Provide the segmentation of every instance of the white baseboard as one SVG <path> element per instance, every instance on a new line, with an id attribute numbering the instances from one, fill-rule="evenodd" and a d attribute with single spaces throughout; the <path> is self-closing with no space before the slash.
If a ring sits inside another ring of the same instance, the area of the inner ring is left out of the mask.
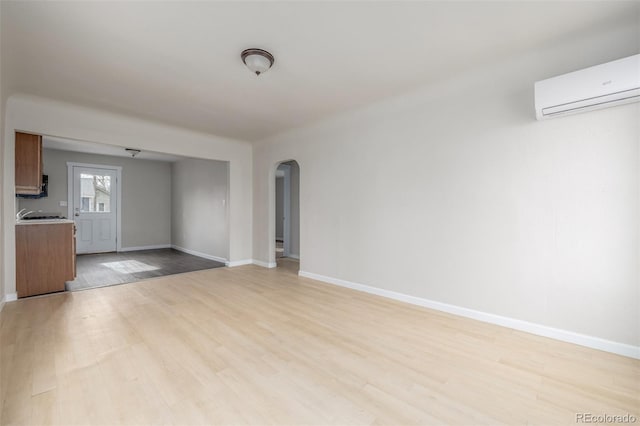
<path id="1" fill-rule="evenodd" d="M 255 265 L 267 268 L 274 268 L 278 265 L 274 262 L 265 262 L 253 259 L 247 259 L 243 260 L 229 262 L 226 262 L 226 266 L 231 267 L 241 266 L 246 265 L 255 264 Z"/>
<path id="2" fill-rule="evenodd" d="M 253 263 L 253 260 L 251 259 L 243 259 L 245 260 L 231 261 L 227 261 L 226 264 L 227 267 L 234 267 L 238 266 L 249 265 Z"/>
<path id="3" fill-rule="evenodd" d="M 10 293 L 5 295 L 4 297 L 0 299 L 0 312 L 2 311 L 6 303 L 9 302 L 16 301 L 17 299 L 17 293 L 13 292 L 15 293 Z"/>
<path id="4" fill-rule="evenodd" d="M 258 260 L 254 260 L 256 259 L 252 260 L 252 263 L 259 266 L 267 268 L 273 268 L 277 267 L 277 263 L 275 262 L 265 262 Z"/>
<path id="5" fill-rule="evenodd" d="M 6 303 L 9 302 L 16 301 L 17 299 L 17 294 L 15 291 L 14 293 L 10 293 L 5 295 L 0 300 L 0 312 L 2 311 Z"/>
<path id="6" fill-rule="evenodd" d="M 172 244 L 164 244 L 160 245 L 141 246 L 133 247 L 124 247 L 120 248 L 119 252 L 141 251 L 142 250 L 164 249 L 173 247 L 170 245 Z"/>
<path id="7" fill-rule="evenodd" d="M 339 279 L 299 270 L 299 276 L 309 278 L 327 283 L 352 289 L 440 311 L 518 330 L 562 341 L 638 359 L 640 359 L 640 347 L 599 338 L 517 319 L 506 317 L 426 299 Z"/>
<path id="8" fill-rule="evenodd" d="M 221 262 L 226 264 L 228 259 L 211 255 L 210 255 L 193 250 L 187 249 L 179 246 L 173 245 L 169 246 L 176 250 L 189 254 L 207 259 L 216 261 Z"/>
<path id="9" fill-rule="evenodd" d="M 299 254 L 288 254 L 290 255 L 286 256 L 287 257 L 294 259 L 299 260 L 300 258 Z"/>

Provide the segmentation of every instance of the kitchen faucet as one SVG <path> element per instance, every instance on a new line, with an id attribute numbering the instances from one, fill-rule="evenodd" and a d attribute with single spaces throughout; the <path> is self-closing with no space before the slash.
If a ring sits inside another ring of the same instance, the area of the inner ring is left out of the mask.
<path id="1" fill-rule="evenodd" d="M 35 212 L 33 211 L 27 211 L 26 213 L 22 213 L 27 209 L 21 209 L 16 215 L 17 220 L 21 220 L 22 219 L 27 215 Z"/>

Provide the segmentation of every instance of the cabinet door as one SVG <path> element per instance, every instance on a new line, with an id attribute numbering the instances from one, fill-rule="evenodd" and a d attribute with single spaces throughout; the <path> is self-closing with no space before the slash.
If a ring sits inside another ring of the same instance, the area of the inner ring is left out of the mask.
<path id="1" fill-rule="evenodd" d="M 15 192 L 18 194 L 38 194 L 41 192 L 42 178 L 42 139 L 40 135 L 35 135 L 16 132 L 15 139 Z"/>
<path id="2" fill-rule="evenodd" d="M 65 282 L 73 279 L 73 267 L 71 255 L 73 248 L 73 224 L 67 223 L 63 224 L 30 224 L 16 225 L 15 231 L 16 239 L 16 287 L 19 298 L 65 290 Z"/>

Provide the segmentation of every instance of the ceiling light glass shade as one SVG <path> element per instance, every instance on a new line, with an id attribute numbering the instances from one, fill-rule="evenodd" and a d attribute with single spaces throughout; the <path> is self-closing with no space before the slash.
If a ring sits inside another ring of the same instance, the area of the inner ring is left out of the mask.
<path id="1" fill-rule="evenodd" d="M 273 65 L 274 61 L 274 57 L 268 52 L 264 50 L 260 49 L 247 49 L 242 52 L 241 57 L 246 66 L 254 73 L 257 75 L 259 75 L 267 71 Z"/>

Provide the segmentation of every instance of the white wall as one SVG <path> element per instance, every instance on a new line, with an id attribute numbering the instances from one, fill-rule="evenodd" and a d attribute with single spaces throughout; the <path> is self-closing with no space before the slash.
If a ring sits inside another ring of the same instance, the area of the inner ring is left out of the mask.
<path id="1" fill-rule="evenodd" d="M 228 221 L 227 206 L 228 180 L 228 162 L 193 159 L 183 159 L 172 164 L 172 178 L 171 183 L 172 202 L 171 229 L 172 243 L 176 248 L 225 262 L 228 258 Z"/>
<path id="2" fill-rule="evenodd" d="M 3 187 L 4 249 L 4 263 L 5 292 L 15 294 L 15 240 L 14 225 L 15 221 L 14 182 L 14 131 L 19 130 L 41 134 L 140 149 L 192 157 L 229 161 L 229 258 L 233 263 L 251 259 L 252 235 L 252 147 L 249 143 L 197 132 L 126 116 L 46 99 L 23 95 L 13 95 L 7 101 L 5 118 L 3 162 L 4 166 L 2 183 Z"/>
<path id="3" fill-rule="evenodd" d="M 299 258 L 300 250 L 300 206 L 299 193 L 300 171 L 298 163 L 294 161 L 287 163 L 291 169 L 290 183 L 290 245 L 289 249 L 291 257 Z"/>
<path id="4" fill-rule="evenodd" d="M 121 225 L 122 235 L 122 249 L 136 248 L 171 244 L 171 163 L 167 162 L 73 152 L 58 150 L 44 149 L 43 153 L 44 173 L 48 175 L 48 197 L 39 199 L 16 199 L 18 206 L 29 210 L 49 212 L 59 212 L 65 216 L 68 216 L 67 207 L 59 207 L 59 201 L 68 201 L 67 184 L 67 162 L 109 165 L 122 167 L 122 221 Z"/>
<path id="5" fill-rule="evenodd" d="M 1 54 L 0 57 L 0 176 L 4 176 L 4 141 L 5 99 L 2 69 Z M 4 212 L 4 185 L 0 185 L 0 239 L 3 243 L 0 246 L 0 270 L 6 270 L 5 266 L 4 243 L 5 239 L 4 230 L 5 225 L 3 212 Z M 4 273 L 0 273 L 0 312 L 4 304 L 6 292 L 5 291 L 5 284 Z M 0 19 L 1 17 L 1 8 L 0 6 Z M 0 392 L 1 397 L 5 395 Z"/>
<path id="6" fill-rule="evenodd" d="M 475 69 L 415 92 L 264 140 L 254 150 L 254 258 L 266 262 L 273 261 L 274 172 L 277 162 L 294 158 L 300 163 L 301 270 L 325 276 L 500 316 L 634 346 L 640 345 L 639 243 L 639 104 L 633 104 L 537 123 L 533 108 L 533 83 L 538 80 L 638 53 L 640 39 L 637 27 L 623 27 L 613 32 L 561 43 L 510 60 Z"/>

